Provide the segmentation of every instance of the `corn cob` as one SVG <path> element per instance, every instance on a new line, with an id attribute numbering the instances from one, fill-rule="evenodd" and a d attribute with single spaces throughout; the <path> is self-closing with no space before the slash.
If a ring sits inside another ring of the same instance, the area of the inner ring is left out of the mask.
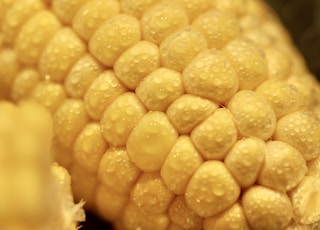
<path id="1" fill-rule="evenodd" d="M 297 229 L 315 226 L 320 219 L 319 159 L 320 139 L 320 86 L 306 68 L 303 60 L 292 44 L 289 36 L 273 13 L 261 0 L 174 0 L 170 1 L 150 0 L 85 0 L 77 1 L 55 0 L 2 0 L 0 4 L 1 44 L 0 65 L 7 67 L 0 70 L 0 90 L 2 97 L 17 101 L 28 98 L 39 102 L 49 110 L 53 117 L 55 157 L 71 174 L 75 197 L 86 200 L 86 208 L 95 211 L 118 229 L 169 229 Z"/>
<path id="2" fill-rule="evenodd" d="M 76 230 L 78 221 L 84 221 L 84 214 L 81 208 L 84 203 L 74 204 L 71 189 L 71 179 L 66 169 L 60 166 L 56 163 L 52 163 L 51 148 L 50 150 L 52 135 L 52 120 L 50 114 L 39 105 L 31 102 L 24 102 L 17 106 L 3 100 L 0 104 L 0 162 L 1 166 L 0 177 L 0 228 L 4 230 L 12 230 L 16 229 L 27 230 Z"/>

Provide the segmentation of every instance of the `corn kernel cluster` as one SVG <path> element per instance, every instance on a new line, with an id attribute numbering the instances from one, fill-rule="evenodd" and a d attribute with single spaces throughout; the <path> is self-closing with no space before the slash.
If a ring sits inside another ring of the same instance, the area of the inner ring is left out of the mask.
<path id="1" fill-rule="evenodd" d="M 86 200 L 86 208 L 94 210 L 120 230 L 170 230 L 259 229 L 288 230 L 315 225 L 320 219 L 320 86 L 306 68 L 302 59 L 293 46 L 289 37 L 269 8 L 258 0 L 56 0 L 0 0 L 0 67 L 0 93 L 0 97 L 18 101 L 28 98 L 37 101 L 49 110 L 53 116 L 54 138 L 53 150 L 58 161 L 70 171 L 75 195 Z"/>

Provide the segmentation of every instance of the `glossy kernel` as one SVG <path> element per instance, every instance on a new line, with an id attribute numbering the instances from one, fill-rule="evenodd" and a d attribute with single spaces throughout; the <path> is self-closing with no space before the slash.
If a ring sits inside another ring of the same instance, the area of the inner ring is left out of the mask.
<path id="1" fill-rule="evenodd" d="M 208 160 L 212 159 L 219 160 L 223 160 L 231 146 L 236 142 L 237 138 L 237 132 L 236 127 L 231 114 L 226 108 L 222 108 L 217 110 L 205 120 L 201 123 L 193 130 L 191 134 L 191 138 L 194 144 L 204 158 Z"/>
<path id="2" fill-rule="evenodd" d="M 164 68 L 159 68 L 151 73 L 142 80 L 136 89 L 136 95 L 149 110 L 156 111 L 165 111 L 169 104 L 183 94 L 183 87 L 181 77 L 181 73 L 170 69 Z"/>
<path id="3" fill-rule="evenodd" d="M 212 50 L 207 50 L 202 52 L 191 61 L 186 67 L 182 73 L 182 78 L 185 88 L 186 92 L 192 94 L 209 99 L 222 103 L 226 102 L 231 97 L 238 91 L 239 81 L 235 71 L 228 58 L 221 52 L 222 51 Z"/>
<path id="4" fill-rule="evenodd" d="M 199 167 L 190 180 L 185 193 L 186 200 L 189 207 L 197 214 L 202 217 L 209 217 L 217 214 L 220 212 L 225 210 L 230 207 L 235 203 L 238 198 L 240 194 L 240 188 L 227 169 L 222 162 L 213 160 L 211 161 L 206 161 Z"/>
<path id="5" fill-rule="evenodd" d="M 268 102 L 258 94 L 256 92 L 247 90 L 242 90 L 237 93 L 229 102 L 227 106 L 234 118 L 235 123 L 241 135 L 246 137 L 253 136 L 261 138 L 262 140 L 266 140 L 270 138 L 273 134 L 275 130 L 276 126 L 276 117 L 274 112 L 272 108 Z"/>
<path id="6" fill-rule="evenodd" d="M 126 147 L 129 154 L 130 159 L 142 170 L 148 172 L 152 171 L 156 171 L 160 169 L 165 159 L 176 140 L 178 136 L 177 132 L 171 124 L 164 113 L 154 111 L 150 111 L 140 120 L 129 136 Z"/>
<path id="7" fill-rule="evenodd" d="M 130 15 L 120 14 L 104 22 L 95 32 L 92 36 L 89 42 L 89 49 L 93 56 L 97 58 L 101 62 L 105 65 L 111 67 L 115 62 L 118 57 L 128 48 L 133 45 L 140 40 L 141 36 L 140 28 L 140 24 L 138 20 Z"/>

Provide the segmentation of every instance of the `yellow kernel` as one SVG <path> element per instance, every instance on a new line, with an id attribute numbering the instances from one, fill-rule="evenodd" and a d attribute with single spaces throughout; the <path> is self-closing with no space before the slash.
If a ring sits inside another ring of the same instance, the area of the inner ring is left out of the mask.
<path id="1" fill-rule="evenodd" d="M 41 82 L 35 86 L 31 92 L 31 93 L 30 97 L 45 107 L 52 113 L 54 113 L 61 104 L 62 104 L 66 97 L 66 95 L 63 87 L 59 84 L 51 82 Z"/>
<path id="2" fill-rule="evenodd" d="M 179 3 L 181 7 L 183 7 L 186 11 L 190 21 L 192 21 L 196 18 L 201 14 L 209 9 L 210 5 L 210 0 L 175 0 L 173 1 Z"/>
<path id="3" fill-rule="evenodd" d="M 207 44 L 206 40 L 202 34 L 194 28 L 190 27 L 186 27 L 177 31 L 164 39 L 160 46 L 160 50 L 161 62 L 164 67 L 170 68 L 178 71 L 182 71 L 191 60 L 200 52 L 207 49 Z"/>
<path id="4" fill-rule="evenodd" d="M 129 192 L 140 175 L 140 171 L 133 163 L 130 159 L 127 152 L 125 148 L 116 148 L 112 147 L 107 150 L 103 155 L 99 165 L 98 177 L 101 182 L 105 185 L 111 188 L 116 192 L 123 194 L 128 194 Z"/>
<path id="5" fill-rule="evenodd" d="M 0 50 L 0 66 L 4 67 L 6 68 L 0 68 L 0 98 L 5 98 L 9 97 L 10 93 L 11 86 L 14 81 L 15 78 L 18 73 L 19 69 L 19 63 L 16 56 L 16 52 L 12 49 L 7 49 L 5 48 Z"/>
<path id="6" fill-rule="evenodd" d="M 79 134 L 76 139 L 73 148 L 74 160 L 80 164 L 83 168 L 89 172 L 94 172 L 98 171 L 99 162 L 108 145 L 105 141 L 102 136 L 100 124 L 96 123 L 88 123 Z"/>
<path id="7" fill-rule="evenodd" d="M 163 39 L 180 28 L 184 27 L 188 25 L 188 18 L 185 11 L 176 4 L 172 2 L 163 2 L 165 3 L 160 3 L 156 5 L 150 9 L 143 15 L 141 19 L 141 23 L 142 33 L 144 40 L 152 42 L 158 45 L 162 42 Z"/>
<path id="8" fill-rule="evenodd" d="M 266 49 L 271 46 L 274 40 L 271 36 L 266 33 L 261 27 L 256 27 L 256 28 L 246 31 L 242 34 L 243 38 L 247 39 L 254 43 L 256 45 L 261 48 Z M 259 25 L 262 26 L 263 24 Z"/>
<path id="9" fill-rule="evenodd" d="M 216 216 L 210 217 L 205 219 L 203 225 L 203 229 L 206 230 L 220 230 L 224 229 L 231 230 L 249 230 L 249 227 L 247 223 L 245 213 L 244 215 L 243 209 L 239 203 L 235 203 L 234 205 L 222 213 Z"/>
<path id="10" fill-rule="evenodd" d="M 252 136 L 260 138 L 266 140 L 270 138 L 273 134 L 275 130 L 276 126 L 276 117 L 274 112 L 272 108 L 268 102 L 257 93 L 253 91 L 248 90 L 244 90 L 238 92 L 229 102 L 227 106 L 233 116 L 239 132 L 243 136 Z"/>
<path id="11" fill-rule="evenodd" d="M 307 176 L 311 176 L 315 177 L 320 178 L 320 154 L 318 157 L 314 159 L 307 162 L 307 166 L 308 170 L 306 174 Z"/>
<path id="12" fill-rule="evenodd" d="M 64 101 L 66 97 L 64 89 L 60 84 L 49 82 L 48 82 L 43 81 L 38 84 L 35 87 L 32 91 L 31 96 L 32 100 L 33 99 L 45 107 L 52 113 L 54 113 L 63 102 Z"/>
<path id="13" fill-rule="evenodd" d="M 198 29 L 203 33 L 207 40 L 208 46 L 210 48 L 220 49 L 226 44 L 233 39 L 239 35 L 240 29 L 236 19 L 232 14 L 214 9 L 202 14 L 193 21 L 192 26 Z"/>
<path id="14" fill-rule="evenodd" d="M 192 95 L 188 94 L 184 94 L 174 101 L 168 108 L 166 112 L 169 119 L 173 124 L 180 134 L 187 134 L 191 132 L 193 128 L 197 125 L 217 109 L 219 106 L 211 101 Z"/>
<path id="15" fill-rule="evenodd" d="M 246 216 L 250 226 L 252 230 L 265 229 L 282 230 L 288 225 L 293 215 L 292 210 L 291 204 L 290 200 L 286 194 L 266 188 L 262 186 L 254 186 L 245 191 L 242 200 L 242 205 Z"/>
<path id="16" fill-rule="evenodd" d="M 134 93 L 130 92 L 121 95 L 117 98 L 108 106 L 103 115 L 101 119 L 101 125 L 104 138 L 111 144 L 115 146 L 122 146 L 126 145 L 129 134 L 146 112 L 145 108 L 143 106 Z"/>
<path id="17" fill-rule="evenodd" d="M 5 15 L 2 25 L 2 30 L 4 42 L 10 44 L 14 43 L 16 37 L 20 30 L 22 25 L 32 16 L 40 10 L 44 8 L 44 5 L 42 1 L 38 0 L 16 0 L 8 10 L 6 14 Z"/>
<path id="18" fill-rule="evenodd" d="M 184 229 L 201 230 L 202 222 L 203 222 L 202 218 L 197 215 L 194 211 L 189 208 L 187 204 L 184 196 L 176 196 L 174 200 L 172 202 L 168 210 L 169 216 L 172 222 L 173 223 Z"/>
<path id="19" fill-rule="evenodd" d="M 248 5 L 248 1 L 246 0 L 222 0 L 224 1 L 218 0 L 211 0 L 210 2 L 212 7 L 221 11 L 231 13 L 238 17 L 242 16 L 246 11 L 247 5 Z"/>
<path id="20" fill-rule="evenodd" d="M 320 219 L 320 182 L 318 177 L 305 176 L 301 181 L 289 194 L 291 200 L 294 213 L 294 217 L 298 223 L 305 224 L 310 224 L 318 222 Z"/>
<path id="21" fill-rule="evenodd" d="M 304 176 L 307 171 L 306 162 L 300 152 L 291 146 L 283 142 L 279 141 L 271 141 L 267 143 L 267 152 L 265 156 L 265 160 L 260 172 L 258 179 L 258 183 L 262 185 L 279 191 L 286 192 L 290 190 L 296 186 L 301 180 Z"/>
<path id="22" fill-rule="evenodd" d="M 147 213 L 154 214 L 158 214 L 166 212 L 170 204 L 174 197 L 174 194 L 165 186 L 159 173 L 155 172 L 153 173 L 144 173 L 141 175 L 131 191 L 131 202 L 132 202 L 139 207 L 141 207 L 141 210 Z"/>
<path id="23" fill-rule="evenodd" d="M 94 200 L 96 196 L 96 188 L 98 184 L 98 179 L 96 173 L 91 173 L 89 172 L 79 164 L 75 163 L 77 164 L 73 164 L 71 169 L 69 169 L 70 175 L 71 175 L 72 185 L 73 192 L 76 200 L 84 200 L 85 202 L 85 206 L 86 210 L 91 210 L 95 209 L 94 204 Z"/>
<path id="24" fill-rule="evenodd" d="M 67 24 L 71 24 L 72 20 L 77 12 L 81 6 L 85 4 L 88 0 L 49 0 L 52 1 L 51 6 L 52 10 L 59 18 L 63 23 Z"/>
<path id="25" fill-rule="evenodd" d="M 232 41 L 225 46 L 223 50 L 230 59 L 237 73 L 240 82 L 239 87 L 241 89 L 254 89 L 265 80 L 268 78 L 268 73 L 267 62 L 262 52 L 252 41 L 241 38 L 239 38 Z"/>
<path id="26" fill-rule="evenodd" d="M 224 161 L 226 166 L 231 173 L 242 188 L 248 187 L 254 184 L 262 167 L 267 149 L 264 141 L 258 138 L 252 137 L 242 139 L 238 141 L 234 144 L 232 148 L 229 152 Z"/>
<path id="27" fill-rule="evenodd" d="M 128 48 L 138 42 L 141 38 L 140 25 L 139 21 L 135 18 L 131 16 L 123 14 L 119 14 L 100 25 L 100 26 L 92 36 L 89 42 L 89 49 L 94 57 L 95 57 L 104 64 L 111 67 L 119 56 Z"/>
<path id="28" fill-rule="evenodd" d="M 293 63 L 289 54 L 280 48 L 278 47 L 268 47 L 268 48 L 264 50 L 265 55 L 268 65 L 268 70 L 269 78 L 274 79 L 282 79 L 282 80 L 286 79 L 290 76 Z"/>
<path id="29" fill-rule="evenodd" d="M 199 167 L 190 180 L 185 193 L 185 197 L 188 205 L 195 213 L 202 217 L 209 217 L 217 214 L 225 210 L 234 204 L 237 200 L 240 194 L 240 188 L 227 169 L 221 161 L 213 161 L 206 161 Z"/>
<path id="30" fill-rule="evenodd" d="M 158 0 L 120 0 L 121 8 L 122 12 L 136 17 L 137 18 L 141 18 L 142 15 L 150 8 L 154 5 L 160 1 Z"/>
<path id="31" fill-rule="evenodd" d="M 73 159 L 74 161 L 72 154 L 72 148 L 66 147 L 63 146 L 57 139 L 53 139 L 52 150 L 52 156 L 54 156 L 55 161 L 59 162 L 59 166 L 60 165 L 68 170 L 70 170 L 73 165 Z M 79 165 L 78 163 L 77 165 Z"/>
<path id="32" fill-rule="evenodd" d="M 300 110 L 311 110 L 315 99 L 315 95 L 314 94 L 315 88 L 314 88 L 318 83 L 309 75 L 300 74 L 298 75 L 293 75 L 288 78 L 286 82 L 296 88 L 298 93 L 298 98 L 299 96 L 300 100 L 299 106 Z"/>
<path id="33" fill-rule="evenodd" d="M 91 38 L 92 35 L 101 24 L 105 21 L 119 14 L 119 3 L 115 0 L 94 0 L 86 2 L 83 6 L 82 4 L 81 8 L 77 12 L 74 17 L 72 23 L 73 28 L 80 37 L 87 41 Z"/>
<path id="34" fill-rule="evenodd" d="M 85 108 L 92 119 L 98 120 L 102 117 L 103 113 L 107 106 L 111 104 L 114 99 L 125 92 L 126 90 L 116 77 L 112 71 L 108 70 L 109 71 L 102 72 L 99 77 L 94 80 L 88 89 L 84 97 Z"/>
<path id="35" fill-rule="evenodd" d="M 77 136 L 83 128 L 88 122 L 88 116 L 86 112 L 84 107 L 84 103 L 80 100 L 73 99 L 69 99 L 64 101 L 64 102 L 58 109 L 54 115 L 54 126 L 55 136 L 59 144 L 66 148 L 70 148 L 73 144 Z"/>
<path id="36" fill-rule="evenodd" d="M 116 192 L 111 188 L 104 186 L 106 185 L 100 184 L 97 189 L 96 191 L 95 198 L 95 203 L 98 214 L 104 218 L 104 219 L 111 220 L 115 220 L 121 213 L 125 206 L 128 201 L 129 197 L 128 195 L 120 194 Z"/>
<path id="37" fill-rule="evenodd" d="M 25 69 L 23 70 L 17 74 L 13 82 L 11 90 L 11 97 L 14 101 L 18 101 L 22 99 L 27 98 L 31 95 L 32 91 L 37 84 L 38 84 L 40 80 L 40 76 L 38 72 L 33 69 Z"/>
<path id="38" fill-rule="evenodd" d="M 114 65 L 114 69 L 115 73 L 120 80 L 125 85 L 130 89 L 134 90 L 142 79 L 148 74 L 160 66 L 159 48 L 154 44 L 146 41 L 142 41 L 137 43 L 122 53 L 120 57 L 117 60 Z"/>
<path id="39" fill-rule="evenodd" d="M 226 155 L 231 146 L 236 142 L 237 138 L 237 132 L 235 124 L 232 116 L 228 110 L 223 108 L 217 110 L 205 120 L 194 129 L 191 134 L 191 138 L 194 144 L 198 150 L 205 159 L 209 159 L 222 160 Z"/>
<path id="40" fill-rule="evenodd" d="M 84 54 L 85 50 L 85 45 L 81 39 L 69 28 L 62 29 L 51 39 L 42 53 L 40 57 L 39 66 L 40 72 L 42 75 L 42 77 L 50 79 L 50 80 L 59 82 L 64 80 L 69 70 L 76 61 Z"/>
<path id="41" fill-rule="evenodd" d="M 176 194 L 184 194 L 187 184 L 196 169 L 199 167 L 203 160 L 193 145 L 190 138 L 187 136 L 180 136 L 174 144 L 161 168 L 161 175 L 166 186 L 172 191 Z"/>
<path id="42" fill-rule="evenodd" d="M 276 129 L 274 136 L 275 139 L 285 142 L 291 145 L 297 149 L 303 156 L 307 161 L 316 158 L 320 153 L 320 121 L 316 115 L 311 112 L 302 112 L 298 112 L 292 113 L 285 116 L 278 121 Z"/>
<path id="43" fill-rule="evenodd" d="M 149 110 L 165 111 L 169 104 L 183 94 L 183 87 L 181 77 L 181 73 L 173 70 L 161 67 L 163 68 L 157 69 L 144 78 L 140 83 L 136 89 L 136 95 Z"/>
<path id="44" fill-rule="evenodd" d="M 3 23 L 3 20 L 7 12 L 14 3 L 17 0 L 3 0 L 2 2 L 1 0 L 0 7 L 0 23 Z"/>
<path id="45" fill-rule="evenodd" d="M 216 101 L 221 103 L 225 102 L 236 93 L 237 89 L 238 91 L 239 82 L 238 78 L 229 60 L 221 51 L 213 50 L 206 50 L 200 54 L 187 65 L 182 74 L 182 78 L 185 88 L 186 92 L 192 94 Z"/>
<path id="46" fill-rule="evenodd" d="M 134 203 L 130 202 L 126 207 L 123 212 L 122 216 L 122 220 L 124 228 L 121 229 L 132 230 L 142 229 L 163 230 L 167 230 L 170 220 L 167 213 L 155 214 L 149 213 L 151 212 L 146 212 L 136 205 Z"/>
<path id="47" fill-rule="evenodd" d="M 278 119 L 283 116 L 290 113 L 297 111 L 299 109 L 302 102 L 299 94 L 297 88 L 283 81 L 271 79 L 262 83 L 256 90 L 271 106 L 273 109 L 277 118 Z"/>
<path id="48" fill-rule="evenodd" d="M 23 63 L 28 65 L 32 65 L 37 64 L 42 53 L 46 45 L 48 44 L 50 40 L 57 32 L 61 27 L 61 25 L 58 19 L 51 12 L 46 10 L 42 10 L 37 13 L 30 18 L 22 27 L 16 39 L 15 46 L 19 60 Z"/>
<path id="49" fill-rule="evenodd" d="M 171 223 L 167 229 L 168 230 L 184 230 L 184 228 L 178 225 L 171 222 Z"/>
<path id="50" fill-rule="evenodd" d="M 73 66 L 65 79 L 64 84 L 66 91 L 71 97 L 76 98 L 83 98 L 86 92 L 90 85 L 99 75 L 103 70 L 103 66 L 94 58 L 89 54 L 86 54 L 78 60 Z"/>
<path id="51" fill-rule="evenodd" d="M 178 134 L 167 118 L 167 117 L 163 112 L 150 111 L 140 120 L 131 133 L 128 139 L 126 147 L 130 158 L 135 163 L 137 167 L 144 171 L 150 172 L 151 171 L 156 171 L 160 169 L 166 157 L 177 138 Z"/>

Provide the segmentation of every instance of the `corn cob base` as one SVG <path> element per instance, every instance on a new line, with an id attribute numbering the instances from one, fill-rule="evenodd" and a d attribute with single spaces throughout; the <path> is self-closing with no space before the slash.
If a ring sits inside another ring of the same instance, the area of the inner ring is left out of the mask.
<path id="1" fill-rule="evenodd" d="M 291 40 L 269 8 L 257 0 L 176 0 L 172 1 L 140 0 L 84 0 L 78 1 L 56 0 L 1 0 L 0 5 L 0 65 L 7 67 L 0 69 L 0 96 L 16 101 L 30 98 L 44 105 L 53 114 L 55 138 L 53 146 L 56 158 L 71 174 L 75 196 L 86 200 L 86 207 L 95 211 L 114 224 L 117 229 L 206 229 L 297 229 L 314 225 L 320 220 L 320 178 L 319 174 L 320 124 L 320 86 L 308 71 L 301 57 L 292 45 Z"/>

